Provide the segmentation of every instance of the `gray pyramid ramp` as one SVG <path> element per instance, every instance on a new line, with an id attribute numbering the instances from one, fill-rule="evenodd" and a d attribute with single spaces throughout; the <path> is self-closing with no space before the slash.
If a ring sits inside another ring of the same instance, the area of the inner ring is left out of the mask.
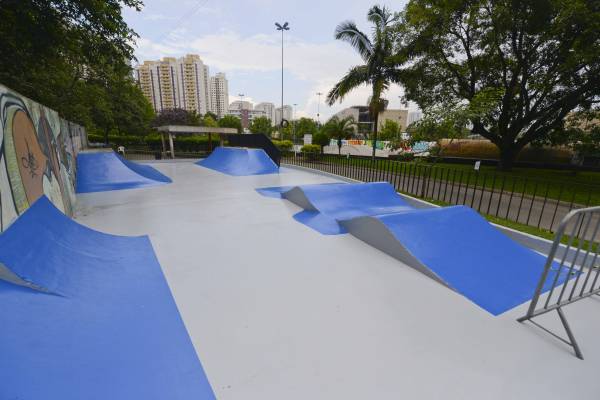
<path id="1" fill-rule="evenodd" d="M 394 236 L 386 226 L 378 219 L 368 216 L 363 216 L 349 220 L 341 221 L 341 225 L 349 231 L 352 235 L 381 251 L 395 258 L 447 287 L 451 288 L 449 285 L 412 255 Z"/>

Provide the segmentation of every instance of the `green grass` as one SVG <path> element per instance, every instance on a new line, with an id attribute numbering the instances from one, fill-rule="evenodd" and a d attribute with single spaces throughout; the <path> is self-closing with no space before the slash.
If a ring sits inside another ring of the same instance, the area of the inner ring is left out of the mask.
<path id="1" fill-rule="evenodd" d="M 370 159 L 352 157 L 348 159 L 331 155 L 327 155 L 316 162 L 323 162 L 389 171 L 391 169 L 393 173 L 409 174 L 412 176 L 433 178 L 456 184 L 466 184 L 489 190 L 522 193 L 539 198 L 546 197 L 568 203 L 586 206 L 600 205 L 600 172 L 580 172 L 531 168 L 515 168 L 509 172 L 499 171 L 493 166 L 482 166 L 479 172 L 475 172 L 472 165 L 440 163 L 428 163 L 419 161 L 407 162 L 379 159 L 374 165 Z"/>

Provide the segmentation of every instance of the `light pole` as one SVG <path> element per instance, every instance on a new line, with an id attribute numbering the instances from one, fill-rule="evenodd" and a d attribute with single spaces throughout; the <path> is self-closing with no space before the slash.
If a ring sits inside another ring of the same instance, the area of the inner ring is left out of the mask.
<path id="1" fill-rule="evenodd" d="M 244 131 L 246 128 L 244 125 L 244 120 L 243 107 L 244 109 L 243 99 L 245 96 L 245 94 L 241 93 L 237 95 L 240 97 L 240 105 L 239 109 L 240 121 L 242 125 L 242 133 L 244 133 Z"/>
<path id="2" fill-rule="evenodd" d="M 320 100 L 323 93 L 319 92 L 317 92 L 318 100 L 317 121 L 318 125 L 320 125 Z"/>
<path id="3" fill-rule="evenodd" d="M 284 93 L 283 89 L 284 79 L 284 31 L 290 30 L 288 21 L 282 25 L 276 22 L 275 25 L 277 30 L 280 31 L 282 35 L 281 59 L 282 66 L 281 71 L 281 118 L 280 127 L 283 128 L 285 119 L 284 118 L 283 110 L 284 104 Z"/>
<path id="4" fill-rule="evenodd" d="M 292 134 L 294 150 L 295 153 L 296 135 L 295 129 L 296 123 L 296 119 L 295 114 L 296 108 L 298 104 L 294 102 L 293 107 L 292 126 Z"/>

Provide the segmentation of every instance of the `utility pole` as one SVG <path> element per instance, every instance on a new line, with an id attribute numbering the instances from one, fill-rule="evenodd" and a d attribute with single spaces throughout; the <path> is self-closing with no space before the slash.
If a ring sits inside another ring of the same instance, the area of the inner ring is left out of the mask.
<path id="1" fill-rule="evenodd" d="M 281 45 L 281 115 L 280 128 L 284 128 L 284 121 L 285 121 L 283 112 L 284 110 L 284 31 L 290 30 L 288 21 L 282 25 L 279 23 L 275 23 L 277 31 L 281 31 L 282 38 Z"/>
<path id="2" fill-rule="evenodd" d="M 292 134 L 294 150 L 295 153 L 296 135 L 295 129 L 296 123 L 296 119 L 295 114 L 296 108 L 298 104 L 294 102 L 293 107 L 292 128 Z"/>
<path id="3" fill-rule="evenodd" d="M 318 125 L 320 125 L 320 105 L 321 97 L 323 93 L 319 92 L 317 92 L 318 100 L 317 121 Z"/>

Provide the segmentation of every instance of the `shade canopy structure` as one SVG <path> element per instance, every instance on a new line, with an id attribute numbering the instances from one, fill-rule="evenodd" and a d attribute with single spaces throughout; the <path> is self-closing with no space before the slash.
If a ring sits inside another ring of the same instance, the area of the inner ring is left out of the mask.
<path id="1" fill-rule="evenodd" d="M 223 145 L 225 135 L 234 134 L 238 134 L 237 128 L 211 127 L 198 126 L 176 125 L 164 125 L 156 128 L 161 134 L 163 152 L 166 152 L 165 138 L 165 134 L 168 138 L 171 158 L 175 158 L 173 138 L 177 135 L 208 135 L 210 139 L 212 134 L 218 134 L 220 137 L 221 145 Z M 210 140 L 209 141 L 209 146 L 213 146 Z"/>

